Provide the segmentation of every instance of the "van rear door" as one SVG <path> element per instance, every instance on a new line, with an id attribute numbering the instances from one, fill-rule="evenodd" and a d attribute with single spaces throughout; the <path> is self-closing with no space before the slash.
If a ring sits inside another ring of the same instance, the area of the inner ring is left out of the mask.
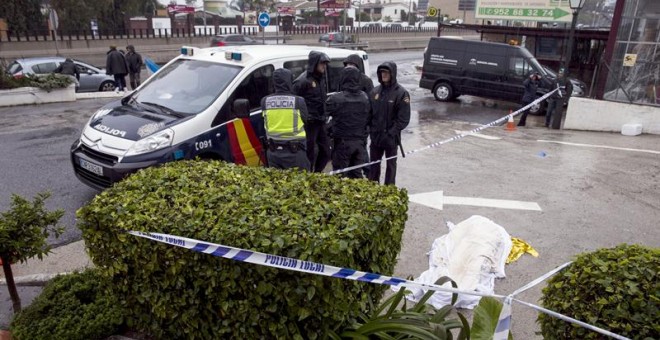
<path id="1" fill-rule="evenodd" d="M 427 49 L 424 58 L 423 72 L 420 81 L 420 87 L 423 88 L 433 90 L 436 84 L 440 82 L 445 82 L 450 84 L 454 90 L 455 94 L 461 94 L 461 85 L 463 74 L 465 42 L 463 40 L 440 38 L 431 38 Z"/>

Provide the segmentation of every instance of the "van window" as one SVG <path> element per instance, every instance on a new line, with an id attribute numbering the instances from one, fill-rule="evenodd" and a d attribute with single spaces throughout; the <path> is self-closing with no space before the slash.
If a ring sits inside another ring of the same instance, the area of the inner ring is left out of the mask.
<path id="1" fill-rule="evenodd" d="M 293 76 L 293 79 L 295 79 L 301 74 L 305 71 L 308 63 L 307 59 L 303 60 L 291 61 L 284 62 L 283 67 L 291 71 Z"/>
<path id="2" fill-rule="evenodd" d="M 233 99 L 248 99 L 250 103 L 250 110 L 252 111 L 261 108 L 261 99 L 266 96 L 274 92 L 274 87 L 272 77 L 275 68 L 271 65 L 266 65 L 257 69 L 244 79 L 232 95 Z"/>
<path id="3" fill-rule="evenodd" d="M 334 92 L 339 91 L 340 83 L 339 85 L 340 79 L 340 71 L 344 68 L 343 59 L 333 59 L 329 63 L 326 71 L 328 76 L 328 87 L 327 92 Z"/>
<path id="4" fill-rule="evenodd" d="M 530 65 L 525 58 L 519 57 L 514 57 L 510 59 L 509 71 L 519 77 L 524 77 L 530 74 L 533 70 Z"/>
<path id="5" fill-rule="evenodd" d="M 146 84 L 134 95 L 135 101 L 147 103 L 154 103 L 183 114 L 196 114 L 207 108 L 225 89 L 241 70 L 241 67 L 197 60 L 178 59 L 150 78 Z"/>
<path id="6" fill-rule="evenodd" d="M 275 68 L 271 65 L 266 65 L 257 69 L 243 79 L 243 80 L 226 101 L 212 122 L 212 126 L 216 126 L 236 117 L 232 109 L 233 102 L 237 99 L 248 99 L 250 103 L 250 111 L 258 110 L 261 106 L 261 99 L 266 96 L 274 93 L 274 86 L 272 76 Z"/>

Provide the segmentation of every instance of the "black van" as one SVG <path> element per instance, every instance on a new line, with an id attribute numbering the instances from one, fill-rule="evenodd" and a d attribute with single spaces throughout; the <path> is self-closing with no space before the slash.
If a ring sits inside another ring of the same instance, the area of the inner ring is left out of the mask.
<path id="1" fill-rule="evenodd" d="M 524 91 L 523 82 L 529 75 L 535 72 L 540 74 L 547 80 L 547 74 L 545 70 L 528 50 L 522 47 L 499 43 L 444 37 L 432 37 L 424 54 L 424 61 L 420 87 L 432 90 L 437 101 L 446 101 L 451 100 L 461 95 L 471 95 L 493 99 L 514 102 L 520 102 Z M 549 81 L 542 81 L 539 87 L 539 95 L 547 93 L 551 85 Z M 543 109 L 543 105 L 538 105 L 530 109 L 531 113 L 540 113 Z"/>

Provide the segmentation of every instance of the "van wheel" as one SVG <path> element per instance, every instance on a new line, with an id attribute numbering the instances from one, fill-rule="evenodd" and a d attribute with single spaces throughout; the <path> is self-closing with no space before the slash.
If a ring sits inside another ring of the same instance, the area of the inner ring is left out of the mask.
<path id="1" fill-rule="evenodd" d="M 529 112 L 530 114 L 535 115 L 544 115 L 546 107 L 546 103 L 545 101 L 543 102 L 537 103 L 530 107 Z"/>
<path id="2" fill-rule="evenodd" d="M 452 99 L 453 97 L 453 90 L 451 86 L 447 83 L 440 83 L 435 86 L 435 87 L 433 91 L 434 96 L 436 100 L 441 101 L 448 101 Z"/>

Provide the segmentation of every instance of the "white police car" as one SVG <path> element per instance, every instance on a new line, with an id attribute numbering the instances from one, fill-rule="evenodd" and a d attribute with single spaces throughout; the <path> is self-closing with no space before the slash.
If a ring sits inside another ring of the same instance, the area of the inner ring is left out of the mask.
<path id="1" fill-rule="evenodd" d="M 168 63 L 131 94 L 118 101 L 106 105 L 94 113 L 84 128 L 81 137 L 71 146 L 71 161 L 77 177 L 86 184 L 97 189 L 106 188 L 139 169 L 176 160 L 193 158 L 216 159 L 253 166 L 262 165 L 264 158 L 261 141 L 265 133 L 260 110 L 261 98 L 273 92 L 272 74 L 275 69 L 284 68 L 291 70 L 295 78 L 305 70 L 309 52 L 314 50 L 326 53 L 331 59 L 328 72 L 328 93 L 337 90 L 342 62 L 349 54 L 359 54 L 364 61 L 365 74 L 369 74 L 368 56 L 365 52 L 331 48 L 282 45 L 256 45 L 252 46 L 219 47 L 202 49 L 187 47 L 181 48 L 182 54 Z"/>

